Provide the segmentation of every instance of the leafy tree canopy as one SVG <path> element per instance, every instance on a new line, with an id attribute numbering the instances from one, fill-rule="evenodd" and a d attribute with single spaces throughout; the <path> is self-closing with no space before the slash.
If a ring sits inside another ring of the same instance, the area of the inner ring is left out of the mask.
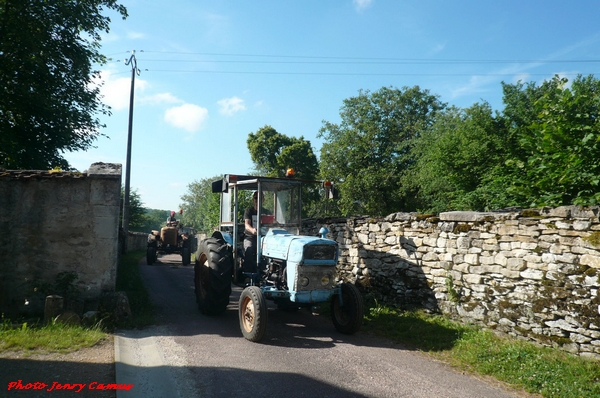
<path id="1" fill-rule="evenodd" d="M 417 87 L 398 89 L 385 87 L 376 92 L 360 91 L 358 96 L 346 99 L 340 113 L 342 123 L 336 124 L 325 121 L 318 135 L 326 140 L 321 150 L 321 176 L 339 183 L 341 198 L 339 204 L 343 215 L 356 214 L 383 215 L 393 212 L 409 210 L 412 206 L 412 194 L 403 190 L 401 184 L 402 177 L 414 161 L 412 155 L 413 139 L 419 136 L 422 130 L 432 125 L 438 112 L 446 107 L 436 96 Z"/>
<path id="2" fill-rule="evenodd" d="M 207 178 L 188 184 L 188 192 L 181 197 L 183 213 L 181 222 L 196 229 L 197 231 L 209 234 L 217 228 L 219 224 L 220 200 L 220 195 L 212 192 L 212 182 L 221 179 L 223 176 L 214 176 L 216 177 Z"/>
<path id="3" fill-rule="evenodd" d="M 70 169 L 62 154 L 66 151 L 87 150 L 100 133 L 101 124 L 96 115 L 109 113 L 109 108 L 101 103 L 99 89 L 93 82 L 100 72 L 93 70 L 93 64 L 102 65 L 107 60 L 99 53 L 101 33 L 109 31 L 110 18 L 101 14 L 105 9 L 115 11 L 123 17 L 127 17 L 126 9 L 113 0 L 0 0 L 0 167 L 12 169 L 49 169 L 57 167 Z"/>
<path id="4" fill-rule="evenodd" d="M 296 178 L 311 180 L 315 179 L 318 174 L 319 168 L 318 160 L 314 154 L 312 148 L 310 141 L 306 140 L 302 136 L 299 138 L 287 136 L 278 132 L 272 126 L 264 126 L 255 133 L 250 133 L 247 140 L 247 144 L 250 154 L 255 166 L 256 171 L 265 176 L 274 177 L 284 177 L 288 168 L 294 168 Z"/>
<path id="5" fill-rule="evenodd" d="M 145 224 L 145 215 L 146 211 L 140 195 L 137 189 L 131 189 L 129 199 L 129 230 L 134 231 L 139 231 L 141 227 Z M 122 225 L 123 210 L 121 207 L 120 212 L 120 216 L 119 225 Z M 121 203 L 124 199 L 124 187 L 121 187 Z"/>
<path id="6" fill-rule="evenodd" d="M 464 109 L 452 107 L 440 114 L 431 128 L 425 129 L 415 141 L 414 153 L 417 161 L 405 181 L 406 185 L 411 185 L 418 194 L 418 203 L 422 210 L 438 212 L 452 210 L 483 210 L 497 207 L 498 194 L 485 194 L 492 187 L 483 188 L 496 167 L 501 167 L 505 158 L 505 132 L 501 124 L 493 115 L 491 107 L 486 102 Z"/>
<path id="7" fill-rule="evenodd" d="M 130 225 L 130 230 L 137 232 L 143 232 L 148 233 L 153 230 L 160 230 L 165 224 L 167 218 L 169 214 L 169 210 L 164 210 L 144 208 L 144 213 L 141 225 L 136 225 L 133 229 Z"/>
<path id="8" fill-rule="evenodd" d="M 510 133 L 514 137 L 517 144 L 507 163 L 512 169 L 513 183 L 512 191 L 524 206 L 556 206 L 572 204 L 581 205 L 596 205 L 600 203 L 600 166 L 598 162 L 600 152 L 600 81 L 592 76 L 584 77 L 578 76 L 569 87 L 567 79 L 556 76 L 538 86 L 534 83 L 525 84 L 503 85 L 506 108 L 504 113 Z"/>

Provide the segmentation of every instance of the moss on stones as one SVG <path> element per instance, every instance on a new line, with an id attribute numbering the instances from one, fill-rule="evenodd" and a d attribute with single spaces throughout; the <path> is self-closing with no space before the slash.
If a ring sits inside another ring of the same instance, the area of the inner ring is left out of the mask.
<path id="1" fill-rule="evenodd" d="M 593 232 L 588 236 L 582 239 L 585 241 L 596 247 L 599 247 L 600 245 L 600 231 L 597 231 Z"/>
<path id="2" fill-rule="evenodd" d="M 471 225 L 463 223 L 460 223 L 456 225 L 453 231 L 454 234 L 465 233 L 471 230 Z"/>
<path id="3" fill-rule="evenodd" d="M 520 215 L 521 217 L 532 218 L 536 218 L 541 217 L 541 215 L 539 209 L 527 209 L 522 211 L 521 211 Z"/>

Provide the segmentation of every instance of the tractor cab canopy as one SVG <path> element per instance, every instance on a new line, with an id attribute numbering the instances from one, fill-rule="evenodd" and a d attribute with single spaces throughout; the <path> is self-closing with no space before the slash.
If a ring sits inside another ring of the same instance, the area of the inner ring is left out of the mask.
<path id="1" fill-rule="evenodd" d="M 212 192 L 221 193 L 220 218 L 221 231 L 237 231 L 237 226 L 244 222 L 243 217 L 245 207 L 252 205 L 252 195 L 254 191 L 258 192 L 257 215 L 255 222 L 257 230 L 263 230 L 274 227 L 284 229 L 293 234 L 298 234 L 301 223 L 301 189 L 302 183 L 307 181 L 293 179 L 235 175 L 227 174 L 223 179 L 212 182 Z"/>

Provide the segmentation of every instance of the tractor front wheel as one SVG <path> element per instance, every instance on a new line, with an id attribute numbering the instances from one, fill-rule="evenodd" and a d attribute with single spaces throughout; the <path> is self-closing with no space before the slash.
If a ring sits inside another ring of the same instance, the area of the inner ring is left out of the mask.
<path id="1" fill-rule="evenodd" d="M 190 264 L 191 262 L 191 257 L 190 248 L 184 246 L 182 249 L 181 253 L 182 259 L 182 265 L 184 265 L 185 266 Z"/>
<path id="2" fill-rule="evenodd" d="M 239 303 L 239 317 L 240 327 L 244 337 L 248 340 L 254 342 L 260 341 L 265 335 L 267 323 L 267 306 L 266 301 L 259 287 L 255 286 L 249 286 L 242 291 Z"/>
<path id="3" fill-rule="evenodd" d="M 153 265 L 154 263 L 157 259 L 157 254 L 156 247 L 150 246 L 147 248 L 146 259 L 147 261 L 147 265 Z"/>
<path id="4" fill-rule="evenodd" d="M 363 320 L 364 310 L 364 306 L 361 293 L 355 285 L 348 283 L 341 284 L 341 303 L 339 295 L 334 295 L 331 301 L 331 311 L 333 324 L 338 331 L 344 334 L 354 334 L 361 328 Z"/>

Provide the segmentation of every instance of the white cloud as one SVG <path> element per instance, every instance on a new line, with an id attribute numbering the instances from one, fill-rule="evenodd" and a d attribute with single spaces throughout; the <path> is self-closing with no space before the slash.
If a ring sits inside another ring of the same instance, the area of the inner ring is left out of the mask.
<path id="1" fill-rule="evenodd" d="M 357 11 L 361 11 L 367 8 L 372 4 L 374 0 L 353 0 L 353 2 L 357 10 Z"/>
<path id="2" fill-rule="evenodd" d="M 220 107 L 219 112 L 224 115 L 228 116 L 232 116 L 236 113 L 245 110 L 246 108 L 243 100 L 239 98 L 234 96 L 234 97 L 221 100 L 217 102 Z"/>
<path id="3" fill-rule="evenodd" d="M 523 82 L 527 82 L 531 80 L 530 78 L 530 74 L 523 72 L 525 73 L 520 73 L 515 75 L 512 80 L 513 84 L 514 84 L 520 81 Z"/>
<path id="4" fill-rule="evenodd" d="M 429 55 L 431 56 L 436 54 L 444 50 L 446 45 L 445 43 L 443 44 L 438 44 L 431 49 L 428 54 Z"/>
<path id="5" fill-rule="evenodd" d="M 140 32 L 135 32 L 131 31 L 127 33 L 127 38 L 133 40 L 142 39 L 146 37 L 146 35 Z"/>
<path id="6" fill-rule="evenodd" d="M 187 104 L 187 103 L 180 106 L 170 108 L 166 110 L 164 118 L 166 122 L 175 127 L 183 129 L 191 133 L 198 131 L 202 126 L 208 117 L 208 109 L 192 104 Z"/>
<path id="7" fill-rule="evenodd" d="M 108 70 L 101 71 L 99 80 L 94 81 L 94 84 L 102 83 L 100 90 L 102 97 L 102 102 L 109 106 L 115 111 L 129 109 L 131 82 L 131 77 L 117 77 L 113 76 L 114 71 Z M 148 82 L 142 79 L 137 78 L 135 82 L 135 94 L 144 91 L 148 86 Z"/>
<path id="8" fill-rule="evenodd" d="M 183 103 L 186 102 L 178 98 L 170 93 L 160 93 L 157 94 L 140 98 L 140 102 L 147 103 L 152 105 L 167 104 L 172 104 Z"/>

